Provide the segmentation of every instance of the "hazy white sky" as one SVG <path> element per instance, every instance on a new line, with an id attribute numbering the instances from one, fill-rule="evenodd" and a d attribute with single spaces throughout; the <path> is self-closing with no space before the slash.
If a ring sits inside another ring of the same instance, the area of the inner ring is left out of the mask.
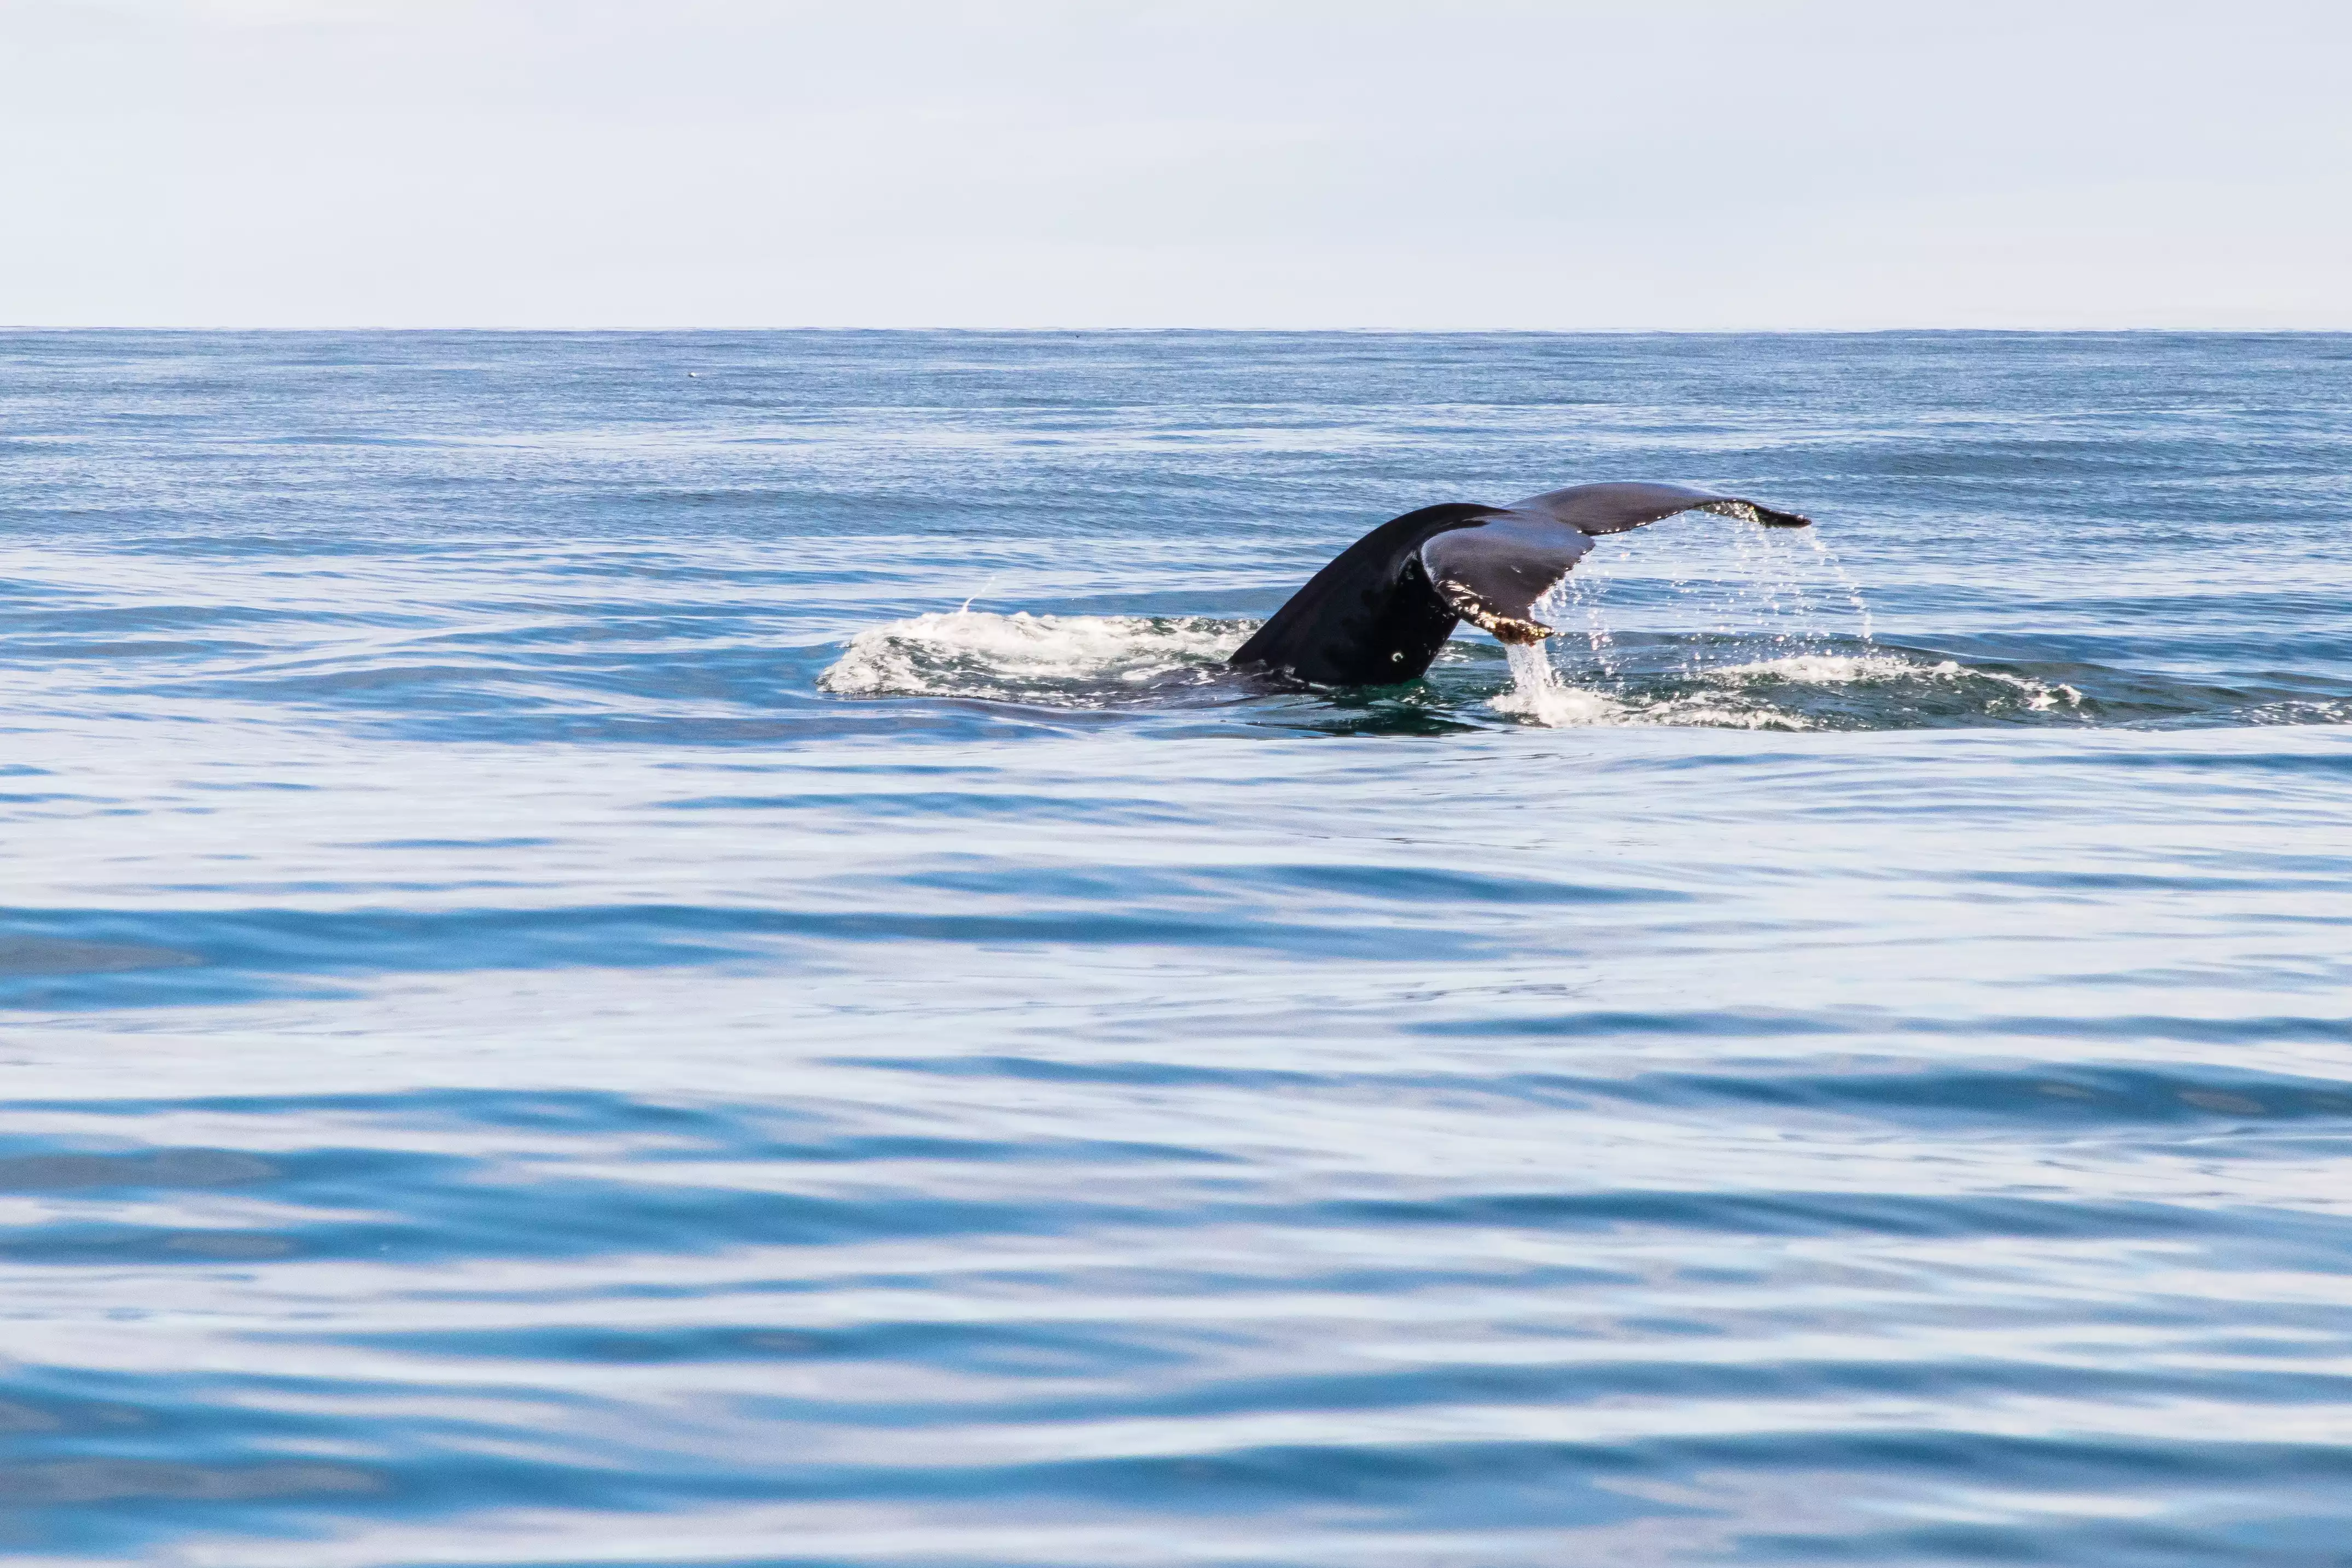
<path id="1" fill-rule="evenodd" d="M 184 326 L 1153 326 L 1596 329 L 1938 326 L 2352 328 L 2352 5 L 2271 0 L 1992 0 L 1930 5 L 1894 0 L 0 0 L 0 323 Z"/>

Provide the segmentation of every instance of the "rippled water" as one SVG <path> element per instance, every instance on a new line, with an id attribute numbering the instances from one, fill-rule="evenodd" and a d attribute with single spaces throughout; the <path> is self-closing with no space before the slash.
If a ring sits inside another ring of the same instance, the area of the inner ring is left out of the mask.
<path id="1" fill-rule="evenodd" d="M 0 864 L 1 1129 L 0 1548 L 24 1562 L 225 1564 L 1380 1564 L 2352 1563 L 2352 339 L 2320 337 L 1395 338 L 1202 335 L 0 335 Z M 1371 694 L 1265 691 L 1216 662 L 1339 546 L 1395 512 L 1612 476 L 1707 483 L 1815 515 L 1810 537 L 1695 516 L 1602 541 L 1560 601 L 1549 664 L 1465 633 L 1420 685 Z"/>

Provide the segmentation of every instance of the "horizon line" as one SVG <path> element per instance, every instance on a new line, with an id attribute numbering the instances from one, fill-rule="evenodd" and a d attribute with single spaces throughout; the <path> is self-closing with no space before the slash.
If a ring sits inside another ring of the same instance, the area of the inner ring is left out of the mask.
<path id="1" fill-rule="evenodd" d="M 0 333 L 129 333 L 199 335 L 375 333 L 380 334 L 590 335 L 784 334 L 883 335 L 887 334 L 1055 335 L 1159 334 L 1408 337 L 1428 336 L 1566 337 L 1958 336 L 2352 336 L 2352 327 L 2252 326 L 2032 326 L 1726 327 L 1710 328 L 1632 327 L 1255 327 L 1159 325 L 1073 326 L 548 326 L 415 325 L 214 326 L 110 324 L 0 323 Z"/>

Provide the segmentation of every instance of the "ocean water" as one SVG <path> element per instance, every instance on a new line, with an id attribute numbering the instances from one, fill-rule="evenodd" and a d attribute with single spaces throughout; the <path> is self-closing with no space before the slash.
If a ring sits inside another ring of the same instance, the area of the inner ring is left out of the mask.
<path id="1" fill-rule="evenodd" d="M 2352 1564 L 2352 338 L 2315 336 L 1406 337 L 1188 334 L 173 335 L 0 334 L 0 1552 L 26 1564 L 1316 1565 L 1831 1564 Z M 1562 634 L 1536 660 L 1465 632 L 1421 684 L 1377 693 L 1273 692 L 1219 674 L 1216 661 L 1339 546 L 1396 512 L 1616 476 L 1706 483 L 1814 515 L 1804 535 L 1693 516 L 1602 541 L 1553 609 Z"/>

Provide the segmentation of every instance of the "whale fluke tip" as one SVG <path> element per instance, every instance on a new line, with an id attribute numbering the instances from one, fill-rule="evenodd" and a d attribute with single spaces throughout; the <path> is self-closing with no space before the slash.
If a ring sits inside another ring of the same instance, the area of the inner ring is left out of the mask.
<path id="1" fill-rule="evenodd" d="M 1689 509 L 1714 513 L 1753 524 L 1774 528 L 1804 528 L 1812 526 L 1812 520 L 1805 515 L 1770 508 L 1743 498 L 1727 498 L 1696 505 Z"/>

